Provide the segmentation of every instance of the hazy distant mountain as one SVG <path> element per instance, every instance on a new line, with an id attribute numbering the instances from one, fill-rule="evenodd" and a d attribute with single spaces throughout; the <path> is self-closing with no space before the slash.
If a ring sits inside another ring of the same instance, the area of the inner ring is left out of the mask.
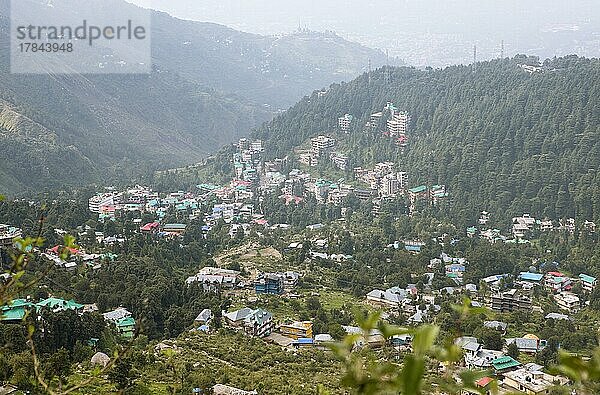
<path id="1" fill-rule="evenodd" d="M 154 72 L 150 75 L 9 75 L 7 0 L 0 0 L 0 191 L 4 192 L 58 185 L 78 184 L 106 180 L 121 176 L 135 176 L 152 169 L 195 163 L 221 146 L 235 140 L 271 117 L 274 110 L 287 107 L 306 94 L 333 82 L 352 78 L 367 68 L 368 60 L 375 66 L 385 62 L 385 54 L 344 40 L 331 34 L 303 33 L 282 37 L 268 37 L 238 32 L 219 25 L 178 20 L 163 13 L 154 13 L 152 20 Z M 54 0 L 52 4 L 56 12 L 77 13 L 82 5 L 123 12 L 124 7 L 136 7 L 121 0 L 93 0 L 86 2 L 71 0 Z M 47 7 L 48 1 L 32 1 L 32 12 L 39 12 L 38 7 Z"/>
<path id="2" fill-rule="evenodd" d="M 388 48 L 391 53 L 404 59 L 407 63 L 418 66 L 426 65 L 437 66 L 471 62 L 473 58 L 473 45 L 477 44 L 479 60 L 499 57 L 501 53 L 501 41 L 505 42 L 505 56 L 511 56 L 517 53 L 526 53 L 544 58 L 569 54 L 592 57 L 600 57 L 600 3 L 596 0 L 532 0 L 524 2 L 517 0 L 324 0 L 222 0 L 217 2 L 210 0 L 129 0 L 169 12 L 178 17 L 226 24 L 240 30 L 265 34 L 291 31 L 302 25 L 317 30 L 334 30 L 345 37 L 375 48 Z"/>

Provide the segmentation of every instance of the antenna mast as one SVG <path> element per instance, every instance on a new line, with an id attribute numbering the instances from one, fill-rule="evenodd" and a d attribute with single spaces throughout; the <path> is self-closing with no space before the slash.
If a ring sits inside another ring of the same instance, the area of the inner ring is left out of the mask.
<path id="1" fill-rule="evenodd" d="M 391 82 L 390 68 L 389 63 L 389 52 L 387 48 L 386 50 L 386 57 L 385 76 L 385 83 L 388 84 Z"/>

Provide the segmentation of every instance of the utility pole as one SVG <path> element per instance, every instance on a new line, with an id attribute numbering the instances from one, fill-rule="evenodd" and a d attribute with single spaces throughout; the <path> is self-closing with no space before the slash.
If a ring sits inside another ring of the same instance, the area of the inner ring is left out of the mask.
<path id="1" fill-rule="evenodd" d="M 504 40 L 502 40 L 501 45 L 501 59 L 504 59 Z"/>
<path id="2" fill-rule="evenodd" d="M 474 45 L 473 50 L 473 65 L 472 70 L 473 68 L 473 73 L 476 72 L 477 65 L 476 67 L 477 59 L 477 49 L 476 45 Z"/>

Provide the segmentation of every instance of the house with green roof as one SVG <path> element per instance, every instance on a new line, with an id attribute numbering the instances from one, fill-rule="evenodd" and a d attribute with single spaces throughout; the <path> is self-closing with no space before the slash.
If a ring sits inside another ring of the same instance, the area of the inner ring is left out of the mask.
<path id="1" fill-rule="evenodd" d="M 521 363 L 509 356 L 505 356 L 496 359 L 491 362 L 491 364 L 496 374 L 500 374 L 514 370 L 521 366 Z"/>
<path id="2" fill-rule="evenodd" d="M 416 187 L 408 190 L 408 194 L 411 205 L 414 205 L 417 201 L 422 200 L 427 200 L 429 197 L 429 192 L 427 186 L 423 185 Z"/>
<path id="3" fill-rule="evenodd" d="M 134 337 L 136 323 L 134 317 L 126 317 L 117 321 L 116 324 L 117 330 L 123 338 L 130 339 Z"/>
<path id="4" fill-rule="evenodd" d="M 427 187 L 423 185 L 413 188 L 409 189 L 409 192 L 415 194 L 422 193 L 426 191 L 427 191 Z"/>
<path id="5" fill-rule="evenodd" d="M 58 298 L 51 297 L 34 304 L 24 299 L 15 299 L 4 306 L 0 307 L 0 321 L 9 322 L 17 322 L 22 320 L 26 315 L 28 310 L 35 307 L 37 312 L 39 312 L 44 309 L 47 309 L 54 312 L 60 311 L 71 310 L 78 312 L 82 312 L 84 305 L 78 303 L 72 300 L 68 301 Z"/>
<path id="6" fill-rule="evenodd" d="M 477 235 L 478 229 L 475 227 L 468 227 L 466 231 L 467 237 L 472 238 L 473 238 Z"/>
<path id="7" fill-rule="evenodd" d="M 0 308 L 0 321 L 5 322 L 17 322 L 23 320 L 27 312 L 33 305 L 33 304 L 23 299 L 17 299 L 10 302 L 6 305 Z"/>
<path id="8" fill-rule="evenodd" d="M 579 277 L 582 287 L 585 292 L 591 292 L 596 288 L 598 281 L 597 283 L 597 278 L 590 276 L 586 274 L 580 274 Z"/>
<path id="9" fill-rule="evenodd" d="M 43 308 L 47 308 L 55 312 L 68 310 L 79 311 L 83 309 L 84 305 L 78 303 L 72 300 L 68 301 L 58 298 L 51 297 L 36 304 L 37 309 L 39 310 Z"/>

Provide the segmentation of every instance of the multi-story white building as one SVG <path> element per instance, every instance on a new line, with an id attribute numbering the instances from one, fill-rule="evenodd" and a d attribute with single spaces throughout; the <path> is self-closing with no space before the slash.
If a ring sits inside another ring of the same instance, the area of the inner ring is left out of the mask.
<path id="1" fill-rule="evenodd" d="M 490 213 L 486 211 L 482 211 L 479 219 L 478 222 L 481 225 L 485 225 L 489 222 L 490 218 Z"/>
<path id="2" fill-rule="evenodd" d="M 536 222 L 535 218 L 531 217 L 529 214 L 525 214 L 521 217 L 513 218 L 513 236 L 516 238 L 524 238 L 528 232 L 533 230 Z"/>
<path id="3" fill-rule="evenodd" d="M 106 206 L 111 206 L 115 204 L 114 199 L 115 197 L 113 193 L 108 193 L 104 194 L 100 194 L 93 197 L 89 199 L 89 210 L 98 215 L 101 211 L 101 207 Z"/>
<path id="4" fill-rule="evenodd" d="M 349 160 L 348 156 L 341 154 L 336 153 L 332 153 L 330 157 L 332 164 L 339 169 L 345 171 L 347 170 L 349 162 Z"/>
<path id="5" fill-rule="evenodd" d="M 311 140 L 311 153 L 315 156 L 319 158 L 325 156 L 331 152 L 335 146 L 335 140 L 326 136 L 322 135 L 317 137 L 316 137 Z"/>
<path id="6" fill-rule="evenodd" d="M 399 192 L 400 188 L 400 183 L 396 176 L 392 174 L 389 174 L 382 178 L 384 179 L 382 181 L 381 195 L 385 197 L 390 196 L 395 196 Z"/>
<path id="7" fill-rule="evenodd" d="M 250 149 L 255 152 L 263 152 L 264 150 L 264 148 L 262 140 L 255 140 L 250 143 Z"/>
<path id="8" fill-rule="evenodd" d="M 0 247 L 5 246 L 11 246 L 14 239 L 22 237 L 22 233 L 21 229 L 4 224 L 0 224 Z"/>
<path id="9" fill-rule="evenodd" d="M 547 219 L 540 221 L 540 231 L 545 232 L 553 231 L 554 227 L 552 220 L 548 219 Z"/>
<path id="10" fill-rule="evenodd" d="M 561 292 L 554 296 L 555 301 L 561 309 L 570 311 L 574 313 L 578 312 L 581 306 L 580 299 L 575 294 L 568 292 Z"/>
<path id="11" fill-rule="evenodd" d="M 408 173 L 404 172 L 400 172 L 398 173 L 397 174 L 397 178 L 399 182 L 399 184 L 400 190 L 404 190 L 407 188 L 408 184 Z"/>
<path id="12" fill-rule="evenodd" d="M 586 292 L 592 292 L 596 287 L 598 283 L 597 278 L 590 276 L 586 274 L 580 274 L 579 277 L 582 287 L 582 289 Z"/>
<path id="13" fill-rule="evenodd" d="M 340 128 L 340 130 L 344 133 L 349 133 L 350 128 L 353 118 L 353 116 L 349 114 L 345 114 L 345 115 L 339 118 L 338 119 L 338 124 Z"/>
<path id="14" fill-rule="evenodd" d="M 382 178 L 381 187 L 381 195 L 384 197 L 395 196 L 400 192 L 404 191 L 407 185 L 408 179 L 408 173 L 400 172 L 398 173 L 392 173 L 388 174 Z"/>
<path id="15" fill-rule="evenodd" d="M 387 126 L 390 137 L 398 137 L 407 133 L 409 125 L 411 119 L 407 112 L 400 112 L 393 115 L 391 119 L 387 121 Z"/>
<path id="16" fill-rule="evenodd" d="M 377 174 L 383 176 L 393 172 L 396 165 L 392 162 L 381 162 L 376 164 L 375 165 L 373 171 Z"/>
<path id="17" fill-rule="evenodd" d="M 240 151 L 248 150 L 250 147 L 250 142 L 249 140 L 245 138 L 241 138 L 238 143 L 238 147 Z"/>
<path id="18" fill-rule="evenodd" d="M 376 112 L 378 113 L 374 113 L 371 115 L 369 123 L 367 125 L 367 129 L 368 129 L 373 132 L 376 132 L 383 116 L 383 112 Z"/>

